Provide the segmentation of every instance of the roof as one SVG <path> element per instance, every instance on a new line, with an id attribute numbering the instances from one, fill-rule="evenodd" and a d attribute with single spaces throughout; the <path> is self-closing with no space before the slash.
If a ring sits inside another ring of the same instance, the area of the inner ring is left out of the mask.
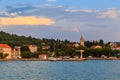
<path id="1" fill-rule="evenodd" d="M 98 45 L 94 45 L 90 48 L 102 48 L 102 46 Z"/>
<path id="2" fill-rule="evenodd" d="M 120 48 L 120 46 L 115 47 L 118 48 Z"/>
<path id="3" fill-rule="evenodd" d="M 0 47 L 5 48 L 12 48 L 7 44 L 0 44 Z"/>

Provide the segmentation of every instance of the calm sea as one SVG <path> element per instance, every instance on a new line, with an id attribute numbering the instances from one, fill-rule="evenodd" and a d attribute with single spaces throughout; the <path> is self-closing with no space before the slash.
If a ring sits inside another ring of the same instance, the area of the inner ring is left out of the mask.
<path id="1" fill-rule="evenodd" d="M 60 61 L 56 62 L 44 61 L 4 61 L 0 62 L 0 80 L 120 80 L 120 61 L 118 60 L 85 60 L 87 61 L 79 62 L 80 61 L 72 62 L 66 62 Z"/>

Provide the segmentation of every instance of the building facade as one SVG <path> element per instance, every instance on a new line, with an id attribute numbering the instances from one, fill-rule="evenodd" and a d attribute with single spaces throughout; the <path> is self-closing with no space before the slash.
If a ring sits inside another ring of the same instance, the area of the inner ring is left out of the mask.
<path id="1" fill-rule="evenodd" d="M 46 50 L 50 48 L 50 46 L 48 45 L 43 45 L 42 48 L 42 50 Z"/>
<path id="2" fill-rule="evenodd" d="M 0 53 L 7 54 L 9 55 L 5 58 L 9 59 L 12 59 L 12 48 L 7 44 L 0 44 Z"/>
<path id="3" fill-rule="evenodd" d="M 20 51 L 21 47 L 19 46 L 15 46 L 13 49 L 12 53 L 12 57 L 13 59 L 17 59 L 21 58 L 21 49 Z"/>
<path id="4" fill-rule="evenodd" d="M 39 57 L 39 59 L 46 60 L 47 59 L 47 55 L 45 54 L 40 54 Z"/>
<path id="5" fill-rule="evenodd" d="M 110 42 L 109 45 L 111 48 L 116 48 L 117 47 L 117 43 L 115 42 Z"/>
<path id="6" fill-rule="evenodd" d="M 32 52 L 33 53 L 38 51 L 38 47 L 35 45 L 29 45 L 28 47 L 31 53 Z"/>

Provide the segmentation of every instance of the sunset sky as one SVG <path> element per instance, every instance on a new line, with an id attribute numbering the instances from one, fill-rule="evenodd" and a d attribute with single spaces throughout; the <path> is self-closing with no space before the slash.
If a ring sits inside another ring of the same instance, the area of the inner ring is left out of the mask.
<path id="1" fill-rule="evenodd" d="M 85 38 L 85 40 L 98 40 L 102 39 L 106 42 L 111 41 L 120 41 L 120 0 L 0 0 L 0 30 L 3 31 L 20 35 L 30 36 L 38 38 L 51 38 L 64 40 L 66 39 L 72 41 L 79 41 L 80 36 L 83 35 Z"/>

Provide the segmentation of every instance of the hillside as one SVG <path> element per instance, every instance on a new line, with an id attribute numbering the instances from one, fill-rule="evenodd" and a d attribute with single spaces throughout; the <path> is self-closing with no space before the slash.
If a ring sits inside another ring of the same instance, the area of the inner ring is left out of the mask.
<path id="1" fill-rule="evenodd" d="M 57 41 L 53 39 L 37 39 L 30 36 L 28 37 L 23 36 L 19 36 L 15 34 L 5 33 L 7 32 L 0 31 L 0 43 L 4 43 L 8 44 L 12 46 L 22 46 L 24 44 L 28 44 L 26 45 L 30 44 L 37 45 L 37 46 L 41 46 L 41 42 L 42 44 L 43 42 L 50 45 L 54 43 L 55 42 Z"/>
<path id="2" fill-rule="evenodd" d="M 76 42 L 71 42 L 67 40 L 61 41 L 63 40 L 60 40 L 56 39 L 58 40 L 52 39 L 44 39 L 46 38 L 40 39 L 34 38 L 30 36 L 26 37 L 27 36 L 19 36 L 15 34 L 5 33 L 7 32 L 0 31 L 0 43 L 4 43 L 8 44 L 13 47 L 16 46 L 31 45 L 29 44 L 36 45 L 39 47 L 41 47 L 42 43 L 46 43 L 44 44 L 52 46 L 50 47 L 53 48 L 54 44 L 58 44 L 59 43 L 60 45 L 60 42 L 64 42 L 62 43 L 66 45 L 70 43 L 74 43 Z M 86 42 L 85 40 L 85 46 L 89 48 L 90 47 L 93 45 L 98 45 L 98 44 L 102 46 L 105 45 L 103 40 L 95 41 L 94 40 L 92 41 L 87 40 Z"/>

